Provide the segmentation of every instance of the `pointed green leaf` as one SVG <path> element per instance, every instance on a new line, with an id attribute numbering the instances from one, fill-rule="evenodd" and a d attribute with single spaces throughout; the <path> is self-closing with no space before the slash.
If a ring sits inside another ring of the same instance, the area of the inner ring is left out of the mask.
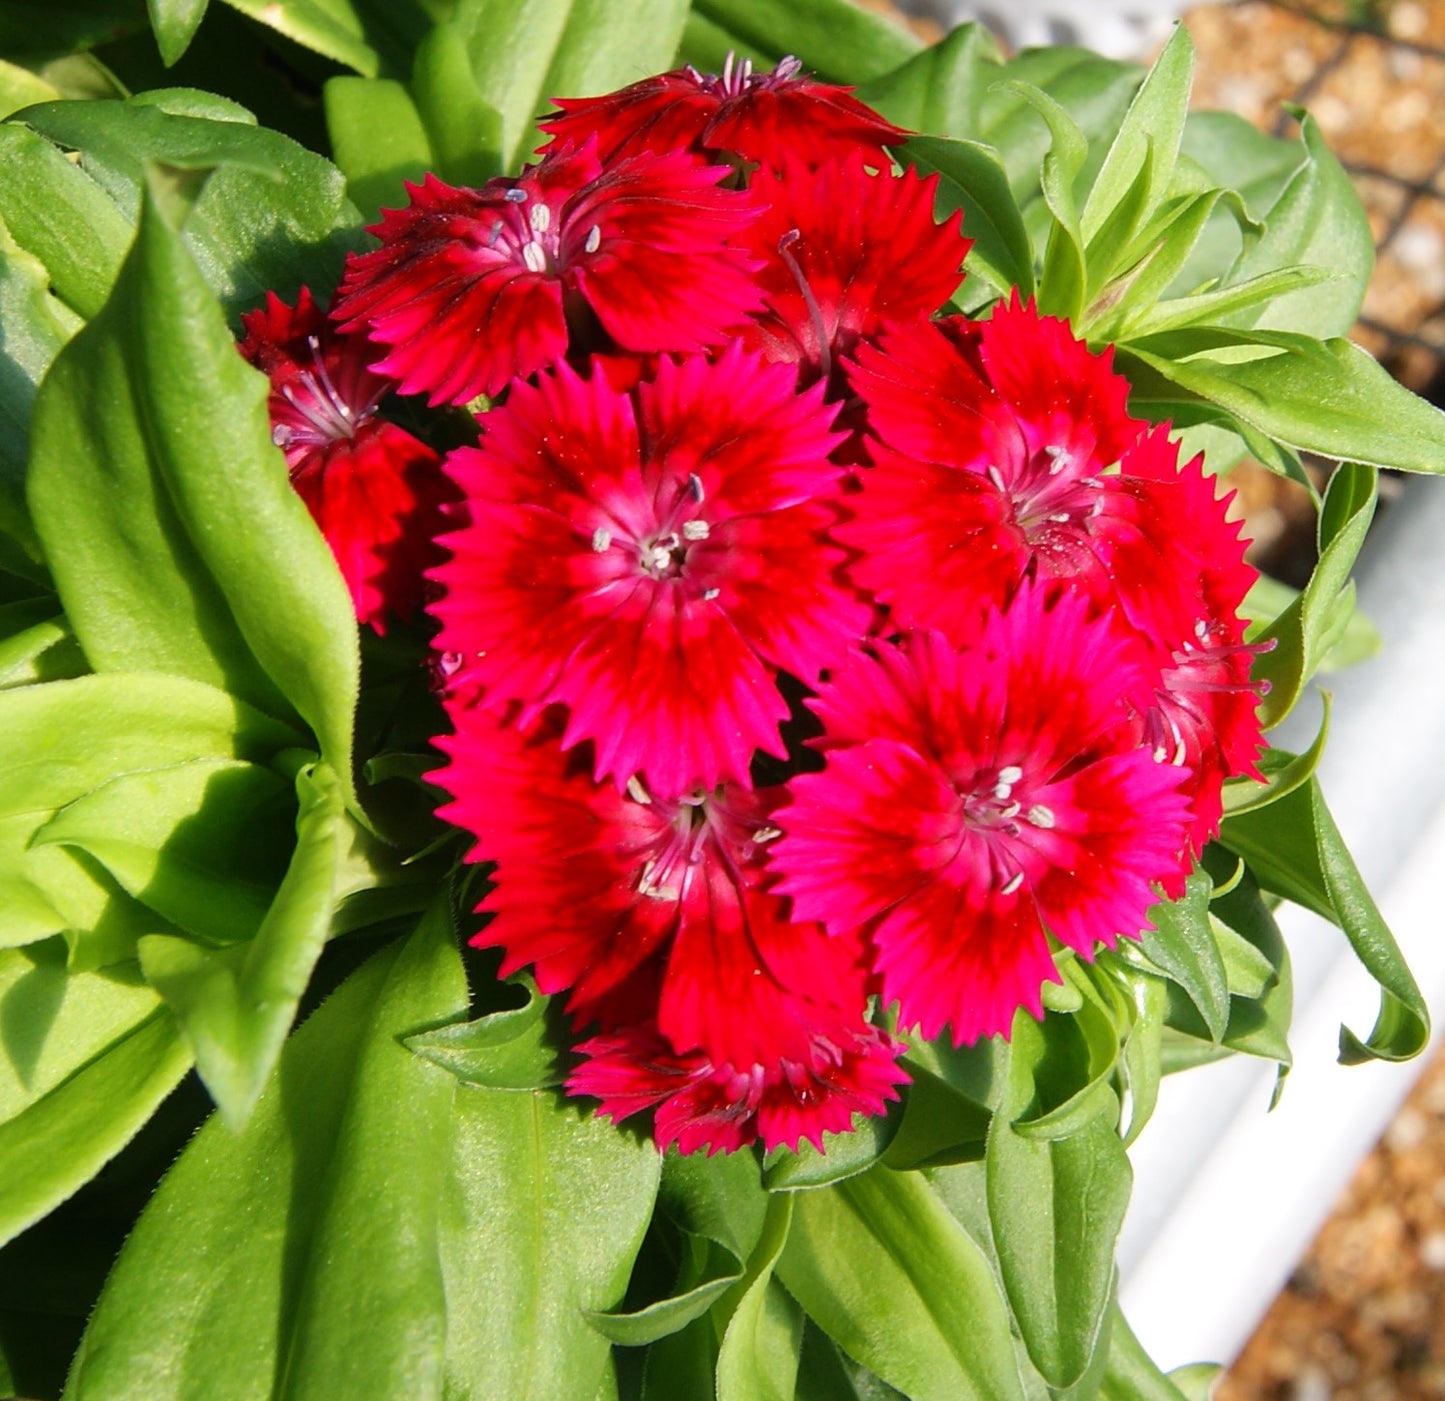
<path id="1" fill-rule="evenodd" d="M 1148 1122 L 1156 1106 L 1161 1072 L 1161 1040 L 1168 999 L 1166 981 L 1143 971 L 1122 967 L 1121 971 L 1134 1006 L 1134 1021 L 1123 1047 L 1121 1063 L 1128 1095 L 1127 1129 L 1122 1138 L 1126 1149 L 1133 1143 Z"/>
<path id="2" fill-rule="evenodd" d="M 1141 945 L 1149 960 L 1183 989 L 1198 1010 L 1212 1039 L 1219 1042 L 1225 1033 L 1229 1015 L 1229 996 L 1224 965 L 1210 928 L 1209 913 L 1212 883 L 1206 871 L 1196 871 L 1187 879 L 1185 894 L 1176 901 L 1160 902 L 1149 910 L 1149 919 L 1155 928 L 1142 934 Z"/>
<path id="3" fill-rule="evenodd" d="M 255 935 L 277 890 L 291 854 L 295 807 L 292 785 L 270 768 L 223 759 L 206 759 L 117 778 L 68 806 L 36 833 L 34 844 L 61 844 L 85 851 L 102 864 L 130 894 L 196 937 L 211 943 L 233 943 Z"/>
<path id="4" fill-rule="evenodd" d="M 1022 1401 L 1007 1308 L 986 1258 L 920 1175 L 879 1168 L 828 1188 L 796 1195 L 789 1238 L 776 1274 L 817 1325 L 855 1359 L 916 1401 Z"/>
<path id="5" fill-rule="evenodd" d="M 1193 48 L 1186 28 L 1179 23 L 1136 93 L 1108 151 L 1082 212 L 1080 226 L 1083 237 L 1092 248 L 1095 236 L 1134 185 L 1141 171 L 1147 171 L 1146 185 L 1130 228 L 1117 230 L 1122 243 L 1151 218 L 1170 186 L 1187 113 L 1193 65 Z"/>
<path id="6" fill-rule="evenodd" d="M 1113 1309 L 1107 1368 L 1099 1394 L 1100 1401 L 1187 1401 L 1187 1397 L 1151 1360 L 1115 1305 Z"/>
<path id="7" fill-rule="evenodd" d="M 898 67 L 859 86 L 855 96 L 899 126 L 931 137 L 976 140 L 981 129 L 984 93 L 988 84 L 997 78 L 1000 61 L 999 46 L 987 28 L 974 22 L 956 26 L 940 42 L 930 45 Z"/>
<path id="8" fill-rule="evenodd" d="M 1088 155 L 1086 139 L 1066 109 L 1046 92 L 1012 79 L 1003 85 L 1027 101 L 1046 122 L 1051 140 L 1041 165 L 1040 180 L 1044 200 L 1053 219 L 1044 256 L 1043 269 L 1038 286 L 1039 311 L 1076 321 L 1082 311 L 1087 279 L 1084 245 L 1076 200 L 1076 185 Z"/>
<path id="9" fill-rule="evenodd" d="M 72 1401 L 129 1396 L 168 1401 L 204 1395 L 217 1401 L 369 1394 L 414 1398 L 440 1397 L 447 1314 L 438 1236 L 448 1167 L 453 1079 L 405 1050 L 398 1038 L 414 1029 L 463 1014 L 466 983 L 447 919 L 435 915 L 359 969 L 297 1033 L 247 1127 L 236 1134 L 217 1116 L 204 1127 L 167 1176 L 125 1246 L 87 1329 L 65 1394 Z"/>
<path id="10" fill-rule="evenodd" d="M 208 0 L 146 0 L 151 23 L 163 62 L 169 68 L 184 55 L 205 14 Z"/>
<path id="11" fill-rule="evenodd" d="M 1257 659 L 1252 674 L 1270 686 L 1259 707 L 1262 723 L 1269 728 L 1288 715 L 1340 632 L 1340 611 L 1353 611 L 1353 593 L 1341 601 L 1350 585 L 1349 577 L 1373 517 L 1377 496 L 1377 479 L 1373 469 L 1345 463 L 1333 475 L 1322 506 L 1319 536 L 1319 557 L 1308 584 L 1298 597 L 1254 640 L 1275 645 Z"/>
<path id="12" fill-rule="evenodd" d="M 560 1006 L 538 991 L 534 982 L 526 978 L 527 1003 L 520 1007 L 494 1012 L 471 1021 L 456 1023 L 407 1038 L 406 1044 L 415 1053 L 449 1071 L 464 1083 L 494 1089 L 533 1090 L 561 1084 L 566 1075 L 566 1059 L 571 1043 L 569 1025 Z"/>
<path id="13" fill-rule="evenodd" d="M 1318 766 L 1329 731 L 1331 698 L 1328 692 L 1320 692 L 1324 710 L 1320 726 L 1315 739 L 1304 753 L 1297 755 L 1270 747 L 1260 756 L 1259 767 L 1264 779 L 1237 778 L 1227 781 L 1223 790 L 1223 810 L 1226 815 L 1251 811 L 1266 806 L 1292 792 L 1308 780 Z"/>
<path id="14" fill-rule="evenodd" d="M 233 7 L 254 20 L 270 27 L 296 43 L 367 76 L 375 76 L 381 68 L 381 56 L 367 40 L 363 26 L 350 0 L 227 0 Z"/>
<path id="15" fill-rule="evenodd" d="M 8 1240 L 45 1215 L 94 1176 L 137 1132 L 190 1067 L 190 1056 L 169 1014 L 159 1008 L 44 1095 L 0 1125 L 0 1244 Z"/>
<path id="16" fill-rule="evenodd" d="M 773 1278 L 774 1269 L 786 1243 L 793 1214 L 792 1198 L 785 1194 L 771 1199 L 763 1234 L 738 1286 L 716 1362 L 716 1394 L 718 1401 L 794 1401 L 802 1328 L 802 1314 Z"/>
<path id="17" fill-rule="evenodd" d="M 360 677 L 352 603 L 328 547 L 290 484 L 283 459 L 270 440 L 266 379 L 241 361 L 218 307 L 174 230 L 151 204 L 109 303 L 60 353 L 36 400 L 29 502 L 72 627 L 98 671 L 156 671 L 193 678 L 232 692 L 286 721 L 299 713 L 311 727 L 349 795 L 351 791 L 351 727 Z"/>
<path id="18" fill-rule="evenodd" d="M 986 281 L 997 295 L 1005 295 L 1016 286 L 1023 298 L 1033 294 L 1034 282 L 1032 247 L 998 153 L 976 142 L 926 137 L 911 138 L 900 154 L 903 161 L 915 163 L 922 174 L 939 174 L 937 201 L 939 215 L 963 209 L 963 233 L 973 241 L 966 260 L 968 273 Z"/>
<path id="19" fill-rule="evenodd" d="M 1247 860 L 1262 886 L 1311 909 L 1341 927 L 1360 960 L 1381 988 L 1381 1010 L 1370 1036 L 1363 1042 L 1345 1027 L 1341 1029 L 1341 1061 L 1353 1063 L 1369 1059 L 1405 1060 L 1419 1053 L 1429 1038 L 1429 1011 L 1393 937 L 1375 905 L 1326 806 L 1317 779 L 1312 779 L 1269 807 L 1228 818 L 1221 828 L 1221 842 Z"/>
<path id="20" fill-rule="evenodd" d="M 213 950 L 178 937 L 151 934 L 140 941 L 140 959 L 147 979 L 173 1008 L 194 1050 L 199 1074 L 229 1122 L 238 1129 L 248 1117 L 270 1074 L 330 928 L 346 826 L 340 786 L 323 764 L 297 774 L 296 847 L 286 874 L 253 940 Z"/>
<path id="21" fill-rule="evenodd" d="M 763 1185 L 771 1192 L 801 1190 L 825 1185 L 866 1170 L 883 1156 L 897 1131 L 902 1115 L 902 1104 L 893 1104 L 887 1114 L 855 1117 L 853 1127 L 845 1133 L 822 1133 L 823 1145 L 820 1150 L 807 1140 L 800 1141 L 795 1151 L 781 1146 L 768 1153 L 763 1163 Z"/>
<path id="22" fill-rule="evenodd" d="M 1334 458 L 1417 472 L 1445 473 L 1445 416 L 1392 379 L 1368 353 L 1344 339 L 1316 340 L 1310 336 L 1278 331 L 1241 331 L 1195 326 L 1133 340 L 1120 348 L 1120 371 L 1131 374 L 1130 361 L 1139 361 L 1179 388 L 1227 410 L 1242 422 L 1294 448 Z"/>
<path id="23" fill-rule="evenodd" d="M 989 1215 L 1004 1284 L 1030 1358 L 1050 1385 L 1061 1390 L 1075 1385 L 1089 1369 L 1099 1342 L 1113 1281 L 1115 1243 L 1128 1200 L 1132 1176 L 1125 1152 L 1110 1116 L 1095 1116 L 1075 1134 L 1050 1141 L 1024 1138 L 1012 1124 L 1036 1111 L 1035 1066 L 1048 1054 L 1039 1024 L 1022 1017 L 1014 1030 L 1008 1094 L 992 1124 L 985 1161 Z"/>

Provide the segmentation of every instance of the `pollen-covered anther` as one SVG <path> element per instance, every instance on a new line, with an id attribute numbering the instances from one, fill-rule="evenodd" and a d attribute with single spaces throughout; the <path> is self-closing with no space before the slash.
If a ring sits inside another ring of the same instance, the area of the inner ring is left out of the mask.
<path id="1" fill-rule="evenodd" d="M 612 541 L 612 533 L 605 527 L 598 526 L 594 531 L 591 538 L 591 549 L 597 553 L 605 553 L 609 548 Z"/>
<path id="2" fill-rule="evenodd" d="M 551 212 L 549 206 L 543 202 L 534 203 L 529 212 L 529 222 L 532 229 L 539 234 L 547 232 L 551 224 Z"/>
<path id="3" fill-rule="evenodd" d="M 649 859 L 643 866 L 639 879 L 638 889 L 640 894 L 647 898 L 670 903 L 676 902 L 680 897 L 679 887 L 653 883 L 651 878 L 657 866 L 657 862 Z"/>
<path id="4" fill-rule="evenodd" d="M 1027 810 L 1026 817 L 1031 825 L 1044 830 L 1049 830 L 1054 828 L 1056 824 L 1056 817 L 1052 810 L 1043 804 L 1034 804 Z"/>
<path id="5" fill-rule="evenodd" d="M 587 233 L 584 243 L 584 251 L 589 254 L 594 253 L 599 249 L 601 241 L 601 225 L 593 224 Z"/>
<path id="6" fill-rule="evenodd" d="M 682 535 L 685 540 L 691 542 L 699 542 L 709 539 L 710 528 L 707 521 L 700 519 L 692 519 L 682 523 Z"/>
<path id="7" fill-rule="evenodd" d="M 701 504 L 704 499 L 704 485 L 697 473 L 690 473 L 688 479 L 688 489 L 695 502 Z"/>
<path id="8" fill-rule="evenodd" d="M 1067 467 L 1072 459 L 1068 449 L 1060 445 L 1050 444 L 1043 449 L 1044 453 L 1051 461 L 1048 470 L 1050 475 L 1057 475 Z"/>
<path id="9" fill-rule="evenodd" d="M 1016 893 L 1020 888 L 1024 879 L 1022 871 L 1017 871 L 1005 884 L 1000 887 L 1000 894 L 1006 896 Z"/>
<path id="10" fill-rule="evenodd" d="M 750 838 L 752 842 L 759 845 L 772 842 L 782 835 L 782 829 L 774 826 L 764 826 L 755 830 Z"/>
<path id="11" fill-rule="evenodd" d="M 626 794 L 636 802 L 643 805 L 651 805 L 652 799 L 641 782 L 637 775 L 631 775 L 627 781 L 625 788 Z"/>
<path id="12" fill-rule="evenodd" d="M 548 261 L 546 252 L 540 243 L 534 240 L 525 244 L 522 249 L 522 256 L 524 264 L 530 272 L 541 273 L 547 271 Z"/>

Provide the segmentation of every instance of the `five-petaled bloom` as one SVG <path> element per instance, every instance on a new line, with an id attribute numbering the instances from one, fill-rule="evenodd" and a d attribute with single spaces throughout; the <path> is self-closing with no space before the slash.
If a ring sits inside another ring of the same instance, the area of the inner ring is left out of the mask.
<path id="1" fill-rule="evenodd" d="M 444 468 L 459 504 L 407 531 L 434 564 L 435 675 L 448 715 L 441 815 L 473 837 L 468 859 L 492 867 L 477 944 L 500 950 L 502 977 L 530 967 L 542 992 L 563 997 L 578 1042 L 567 1088 L 616 1120 L 650 1109 L 657 1143 L 684 1151 L 815 1145 L 900 1097 L 902 1032 L 965 1042 L 1009 1032 L 1020 1008 L 1038 1017 L 1063 952 L 1086 959 L 1150 928 L 1150 906 L 1174 894 L 1219 823 L 1224 780 L 1254 771 L 1261 740 L 1240 607 L 1253 573 L 1199 460 L 1182 464 L 1167 427 L 1134 417 L 1111 359 L 1015 292 L 978 320 L 949 313 L 968 245 L 957 216 L 935 218 L 936 181 L 892 164 L 908 134 L 787 59 L 769 74 L 732 62 L 715 78 L 686 68 L 595 99 L 562 100 L 535 165 L 475 190 L 427 179 L 372 229 L 379 246 L 350 259 L 328 327 L 307 300 L 294 331 L 278 302 L 248 322 L 247 353 L 273 376 L 272 416 L 298 482 L 368 432 L 388 441 L 400 431 L 373 419 L 381 394 L 424 395 L 432 406 L 489 402 Z"/>

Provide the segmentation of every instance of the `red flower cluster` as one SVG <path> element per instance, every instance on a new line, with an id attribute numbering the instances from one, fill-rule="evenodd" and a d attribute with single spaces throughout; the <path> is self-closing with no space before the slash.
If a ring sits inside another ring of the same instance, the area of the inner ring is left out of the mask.
<path id="1" fill-rule="evenodd" d="M 816 1142 L 898 1097 L 902 1043 L 871 1019 L 871 998 L 897 1005 L 900 1026 L 965 1041 L 1008 1031 L 1019 1007 L 1038 1013 L 1060 946 L 1086 957 L 1146 927 L 1148 907 L 1181 883 L 1219 819 L 1223 779 L 1252 769 L 1261 742 L 1238 608 L 1253 575 L 1198 458 L 1182 466 L 1166 432 L 1128 414 L 1126 382 L 1058 322 L 1015 297 L 981 322 L 944 314 L 968 247 L 957 218 L 934 219 L 935 180 L 896 170 L 888 153 L 907 136 L 841 90 L 806 80 L 790 60 L 768 75 L 730 64 L 719 78 L 684 69 L 601 98 L 563 101 L 539 162 L 473 191 L 428 180 L 374 228 L 380 247 L 350 261 L 328 329 L 309 331 L 310 362 L 275 305 L 248 324 L 247 353 L 274 377 L 273 413 L 299 486 L 365 430 L 382 384 L 447 405 L 488 397 L 477 446 L 453 450 L 444 467 L 461 500 L 431 576 L 447 711 L 444 815 L 476 838 L 469 859 L 496 865 L 480 944 L 502 949 L 504 975 L 529 966 L 544 992 L 566 993 L 582 1060 L 567 1084 L 616 1119 L 653 1107 L 658 1143 L 687 1150 Z M 376 550 L 397 537 L 398 508 L 378 524 Z"/>

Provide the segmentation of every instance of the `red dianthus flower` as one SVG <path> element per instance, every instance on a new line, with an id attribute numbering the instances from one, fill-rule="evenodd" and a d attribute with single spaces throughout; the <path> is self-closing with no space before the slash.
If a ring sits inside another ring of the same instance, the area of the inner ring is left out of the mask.
<path id="1" fill-rule="evenodd" d="M 911 634 L 900 647 L 882 644 L 839 670 L 811 704 L 823 722 L 826 769 L 791 781 L 792 803 L 775 814 L 785 834 L 771 854 L 780 893 L 792 897 L 796 917 L 821 921 L 833 934 L 868 924 L 886 999 L 900 1003 L 902 1019 L 932 1038 L 948 1022 L 958 1043 L 1008 1031 L 1018 1006 L 1040 1015 L 1042 983 L 1056 978 L 1049 936 L 1084 956 L 1144 928 L 1160 882 L 1171 880 L 1180 867 L 1188 820 L 1188 801 L 1177 791 L 1185 773 L 1134 745 L 1125 697 L 1146 664 L 1135 642 L 1092 615 L 1087 599 L 1026 587 L 960 651 L 936 633 Z"/>
<path id="2" fill-rule="evenodd" d="M 861 147 L 886 162 L 882 149 L 904 140 L 908 134 L 853 97 L 849 88 L 821 83 L 804 74 L 797 58 L 784 58 L 772 72 L 755 72 L 750 61 L 729 59 L 720 75 L 705 75 L 690 67 L 649 78 L 602 97 L 554 99 L 561 113 L 539 124 L 553 138 L 548 150 L 574 149 L 593 138 L 604 160 L 642 150 L 662 151 L 689 150 L 715 157 L 730 154 L 767 165 L 782 159 L 787 152 L 806 152 L 812 162 L 840 158 Z"/>
<path id="3" fill-rule="evenodd" d="M 434 542 L 443 503 L 456 496 L 435 451 L 398 426 L 377 416 L 378 402 L 395 386 L 367 364 L 370 349 L 364 338 L 338 333 L 303 287 L 294 310 L 269 292 L 265 306 L 243 316 L 242 354 L 272 380 L 268 405 L 275 441 L 286 457 L 291 480 L 328 542 L 349 588 L 359 620 L 383 632 L 388 613 L 408 617 L 420 601 L 424 570 L 439 557 Z"/>
<path id="4" fill-rule="evenodd" d="M 468 525 L 444 538 L 454 556 L 433 573 L 446 592 L 434 609 L 443 624 L 438 641 L 494 699 L 521 701 L 531 715 L 555 701 L 570 707 L 564 744 L 593 740 L 597 775 L 622 783 L 638 772 L 661 791 L 677 793 L 726 778 L 745 783 L 755 748 L 783 755 L 778 728 L 788 709 L 773 679 L 777 667 L 811 680 L 866 632 L 870 611 L 835 578 L 844 555 L 824 541 L 841 472 L 827 457 L 838 441 L 820 388 L 796 395 L 789 367 L 765 365 L 734 347 L 713 364 L 700 357 L 659 363 L 655 379 L 619 393 L 599 373 L 586 380 L 564 365 L 532 386 L 518 382 L 505 404 L 486 415 L 481 446 L 454 452 L 447 465 L 467 499 Z"/>
<path id="5" fill-rule="evenodd" d="M 680 153 L 645 153 L 604 166 L 591 145 L 546 159 L 515 179 L 497 178 L 481 189 L 455 189 L 432 177 L 409 189 L 411 203 L 371 228 L 382 247 L 350 259 L 333 314 L 348 329 L 362 330 L 385 351 L 376 368 L 398 380 L 403 393 L 428 393 L 432 404 L 468 402 L 480 394 L 495 396 L 515 377 L 525 376 L 564 357 L 606 348 L 580 308 L 585 307 L 617 346 L 635 352 L 691 351 L 722 343 L 760 303 L 751 258 L 730 243 L 756 214 L 748 193 L 717 187 L 727 173 Z"/>

